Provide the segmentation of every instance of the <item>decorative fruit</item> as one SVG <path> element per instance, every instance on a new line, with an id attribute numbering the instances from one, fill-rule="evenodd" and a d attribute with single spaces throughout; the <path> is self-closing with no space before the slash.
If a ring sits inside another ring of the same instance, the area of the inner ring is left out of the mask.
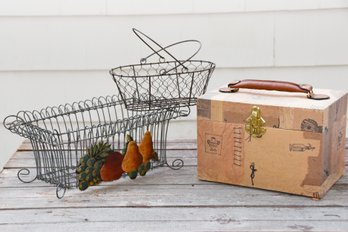
<path id="1" fill-rule="evenodd" d="M 122 155 L 125 155 L 127 151 L 127 149 L 129 142 L 134 141 L 132 137 L 130 135 L 126 135 L 126 143 L 124 149 L 122 151 Z"/>
<path id="2" fill-rule="evenodd" d="M 101 181 L 100 170 L 104 163 L 105 158 L 108 156 L 111 151 L 110 147 L 111 145 L 103 142 L 99 142 L 99 143 L 94 145 L 87 149 L 87 154 L 81 157 L 76 170 L 79 187 L 80 191 L 86 190 L 89 186 L 98 185 Z"/>
<path id="3" fill-rule="evenodd" d="M 139 150 L 142 156 L 143 160 L 143 162 L 140 166 L 138 170 L 140 175 L 142 176 L 146 175 L 147 171 L 151 168 L 151 165 L 150 160 L 158 160 L 158 158 L 157 154 L 154 150 L 153 147 L 153 143 L 151 133 L 148 131 L 146 131 L 142 140 L 139 146 Z"/>
<path id="4" fill-rule="evenodd" d="M 148 162 L 143 163 L 139 166 L 138 171 L 140 176 L 145 176 L 148 170 L 150 170 L 151 166 L 151 162 L 150 161 L 146 161 Z"/>
<path id="5" fill-rule="evenodd" d="M 122 164 L 122 168 L 128 175 L 131 179 L 135 179 L 137 175 L 138 168 L 142 163 L 142 157 L 140 153 L 137 145 L 135 141 L 130 141 L 128 144 L 126 153 L 123 160 Z"/>
<path id="6" fill-rule="evenodd" d="M 121 153 L 117 152 L 112 152 L 107 156 L 103 165 L 100 171 L 100 175 L 102 180 L 105 181 L 111 181 L 116 180 L 120 178 L 124 172 L 122 169 L 122 162 L 124 157 Z"/>
<path id="7" fill-rule="evenodd" d="M 140 144 L 139 145 L 139 150 L 143 158 L 143 162 L 145 162 L 149 161 L 149 160 L 154 158 L 154 154 L 152 138 L 151 133 L 148 131 L 146 131 L 142 140 Z"/>

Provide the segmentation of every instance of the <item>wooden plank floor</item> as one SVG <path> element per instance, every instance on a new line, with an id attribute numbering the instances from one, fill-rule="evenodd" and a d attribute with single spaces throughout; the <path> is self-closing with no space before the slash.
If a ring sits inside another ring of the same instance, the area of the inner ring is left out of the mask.
<path id="1" fill-rule="evenodd" d="M 261 190 L 251 189 L 222 184 L 199 181 L 196 174 L 196 143 L 180 141 L 175 143 L 169 143 L 168 159 L 181 158 L 185 161 L 185 165 L 181 170 L 177 171 L 166 168 L 160 168 L 150 171 L 146 176 L 134 180 L 124 179 L 90 188 L 86 191 L 68 190 L 63 199 L 57 200 L 54 186 L 38 181 L 28 184 L 21 183 L 16 176 L 18 169 L 22 167 L 34 167 L 34 162 L 30 145 L 25 142 L 11 158 L 4 169 L 0 174 L 0 231 L 85 231 L 238 231 L 348 231 L 348 177 L 344 176 L 329 192 L 323 200 L 316 201 L 303 197 Z"/>

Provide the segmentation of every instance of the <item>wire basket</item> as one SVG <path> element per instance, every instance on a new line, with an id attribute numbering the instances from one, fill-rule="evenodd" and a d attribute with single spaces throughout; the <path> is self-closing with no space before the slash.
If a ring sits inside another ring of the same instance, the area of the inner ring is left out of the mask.
<path id="1" fill-rule="evenodd" d="M 167 108 L 192 106 L 196 104 L 196 98 L 206 92 L 207 86 L 210 78 L 215 68 L 215 64 L 209 61 L 197 60 L 191 60 L 199 51 L 201 47 L 201 43 L 197 40 L 186 40 L 175 43 L 165 47 L 160 45 L 148 36 L 134 28 L 133 29 L 134 34 L 154 52 L 147 57 L 141 59 L 139 64 L 121 66 L 110 70 L 110 74 L 112 75 L 126 107 L 129 110 L 137 111 L 152 110 Z M 199 45 L 198 49 L 187 60 L 179 60 L 168 51 L 168 48 L 184 43 L 195 43 Z M 156 55 L 159 57 L 159 62 L 147 63 L 150 57 Z M 145 39 L 151 42 L 157 46 L 160 50 L 155 50 Z M 173 61 L 166 61 L 163 53 L 173 59 Z"/>
<path id="2" fill-rule="evenodd" d="M 121 66 L 110 71 L 118 89 L 118 94 L 113 96 L 101 97 L 32 111 L 21 111 L 4 119 L 4 126 L 10 131 L 30 140 L 35 160 L 35 174 L 28 168 L 19 169 L 17 176 L 22 182 L 29 183 L 37 179 L 56 185 L 56 196 L 62 199 L 67 189 L 77 187 L 78 183 L 75 173 L 79 159 L 86 154 L 86 149 L 100 141 L 111 143 L 113 150 L 120 151 L 124 149 L 126 137 L 129 133 L 139 144 L 146 130 L 150 131 L 153 139 L 154 149 L 158 154 L 159 160 L 151 163 L 151 167 L 167 166 L 173 169 L 180 169 L 184 164 L 181 159 L 175 159 L 172 163 L 168 163 L 166 149 L 168 128 L 170 120 L 189 115 L 190 111 L 190 106 L 196 104 L 196 97 L 206 91 L 207 85 L 215 66 L 212 62 L 189 60 L 200 50 L 200 44 L 197 40 L 187 40 L 162 47 L 138 30 L 133 29 L 137 36 L 147 44 L 143 39 L 144 35 L 161 48 L 142 60 L 142 64 L 135 65 Z M 168 52 L 167 48 L 180 44 L 189 42 L 199 43 L 199 49 L 187 60 L 179 61 Z M 162 62 L 154 63 L 146 63 L 146 60 L 155 54 L 159 55 Z M 175 60 L 166 62 L 160 53 L 168 53 Z"/>
<path id="3" fill-rule="evenodd" d="M 116 96 L 100 97 L 89 100 L 62 105 L 55 107 L 48 107 L 38 111 L 21 111 L 16 115 L 11 115 L 5 118 L 4 125 L 10 131 L 30 140 L 33 150 L 36 166 L 34 175 L 27 167 L 20 170 L 17 175 L 22 182 L 29 183 L 37 179 L 53 184 L 57 186 L 56 193 L 58 198 L 63 198 L 66 189 L 77 187 L 78 185 L 75 172 L 79 159 L 86 154 L 86 149 L 97 142 L 102 141 L 110 143 L 114 150 L 121 151 L 125 145 L 125 138 L 128 133 L 139 143 L 146 130 L 150 130 L 154 141 L 154 150 L 159 154 L 159 161 L 152 163 L 152 167 L 162 166 L 166 165 L 174 169 L 180 169 L 183 165 L 183 161 L 179 159 L 174 160 L 172 164 L 168 164 L 166 156 L 166 141 L 169 121 L 178 116 L 180 112 L 174 109 L 164 109 L 148 112 L 129 112 L 124 106 L 123 102 Z"/>

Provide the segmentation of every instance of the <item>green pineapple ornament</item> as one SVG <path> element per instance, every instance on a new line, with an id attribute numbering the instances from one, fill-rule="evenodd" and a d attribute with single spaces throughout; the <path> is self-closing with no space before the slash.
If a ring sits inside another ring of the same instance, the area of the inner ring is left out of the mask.
<path id="1" fill-rule="evenodd" d="M 87 189 L 89 186 L 93 186 L 98 184 L 102 181 L 100 175 L 100 170 L 104 163 L 106 158 L 111 151 L 111 145 L 107 143 L 101 141 L 87 149 L 87 154 L 81 157 L 77 166 L 76 172 L 79 189 L 82 191 Z"/>

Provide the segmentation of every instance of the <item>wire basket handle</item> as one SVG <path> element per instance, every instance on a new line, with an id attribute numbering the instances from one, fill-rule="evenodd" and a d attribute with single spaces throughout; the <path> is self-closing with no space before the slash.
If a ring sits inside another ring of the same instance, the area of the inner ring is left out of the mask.
<path id="1" fill-rule="evenodd" d="M 159 52 L 163 51 L 169 55 L 171 57 L 177 62 L 179 63 L 178 65 L 169 70 L 167 70 L 160 74 L 165 74 L 175 69 L 180 66 L 187 70 L 188 69 L 184 64 L 192 59 L 200 50 L 202 46 L 200 41 L 196 40 L 185 40 L 174 43 L 167 46 L 163 47 L 151 38 L 142 32 L 134 28 L 132 30 L 139 39 L 153 51 L 153 53 L 144 58 L 141 59 L 140 62 L 142 64 L 146 63 L 146 60 L 155 54 L 159 56 L 160 60 L 160 62 L 165 62 L 165 58 Z M 179 61 L 175 56 L 170 53 L 167 49 L 176 45 L 182 44 L 185 43 L 190 43 L 188 42 L 198 43 L 199 45 L 198 49 L 193 53 L 190 57 L 183 61 Z M 145 37 L 160 48 L 159 50 L 155 50 L 149 43 L 147 43 L 143 37 Z"/>
<path id="2" fill-rule="evenodd" d="M 27 127 L 25 124 L 25 123 L 22 118 L 21 118 L 16 115 L 8 115 L 3 121 L 3 123 L 4 127 L 13 133 L 14 133 L 26 138 L 29 138 L 30 136 L 28 132 Z"/>

